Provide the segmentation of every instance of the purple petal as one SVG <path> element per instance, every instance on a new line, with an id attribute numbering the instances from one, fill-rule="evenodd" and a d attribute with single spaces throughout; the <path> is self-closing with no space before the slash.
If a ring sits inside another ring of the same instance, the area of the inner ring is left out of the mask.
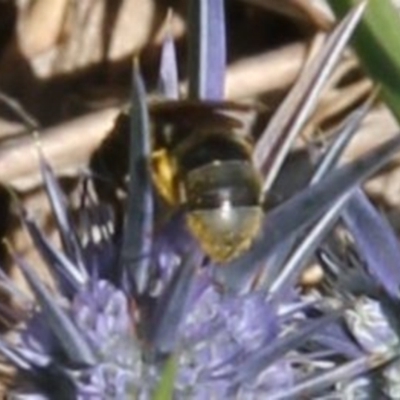
<path id="1" fill-rule="evenodd" d="M 357 190 L 355 194 L 350 199 L 343 213 L 343 218 L 347 226 L 352 233 L 357 247 L 362 258 L 367 264 L 368 269 L 373 276 L 375 276 L 388 293 L 395 298 L 399 298 L 400 291 L 400 248 L 398 240 L 391 226 L 379 213 L 361 190 Z"/>
<path id="2" fill-rule="evenodd" d="M 264 292 L 255 292 L 242 296 L 228 296 L 224 298 L 220 306 L 221 313 L 225 321 L 225 329 L 234 337 L 238 344 L 248 352 L 256 351 L 266 344 L 277 338 L 278 330 L 278 320 L 276 312 L 266 300 Z"/>
<path id="3" fill-rule="evenodd" d="M 76 324 L 85 333 L 85 337 L 89 338 L 92 345 L 101 353 L 110 347 L 110 343 L 115 342 L 116 338 L 120 338 L 129 337 L 132 333 L 131 321 L 128 300 L 124 293 L 105 280 L 101 280 L 92 283 L 86 290 L 82 291 L 75 297 L 71 306 L 71 313 Z"/>
<path id="4" fill-rule="evenodd" d="M 210 100 L 221 100 L 224 96 L 224 83 L 225 77 L 226 55 L 225 23 L 224 10 L 224 0 L 195 0 L 190 2 L 189 17 L 189 97 L 193 99 Z"/>
<path id="5" fill-rule="evenodd" d="M 179 83 L 177 62 L 175 46 L 173 38 L 169 30 L 168 31 L 163 42 L 161 54 L 160 66 L 159 75 L 159 90 L 164 97 L 168 99 L 175 100 L 179 99 Z M 167 25 L 170 19 L 170 14 L 167 17 Z"/>

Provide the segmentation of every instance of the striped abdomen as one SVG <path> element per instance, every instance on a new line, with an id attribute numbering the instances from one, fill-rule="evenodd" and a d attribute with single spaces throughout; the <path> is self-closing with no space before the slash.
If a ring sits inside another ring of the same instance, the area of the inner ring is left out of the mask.
<path id="1" fill-rule="evenodd" d="M 186 210 L 186 217 L 189 228 L 199 241 L 205 252 L 214 260 L 218 262 L 226 262 L 236 257 L 248 248 L 259 231 L 263 214 L 261 203 L 261 187 L 259 175 L 255 170 L 251 162 L 251 149 L 247 143 L 230 132 L 198 132 L 191 144 L 189 138 L 187 143 L 180 143 L 173 152 L 178 163 L 180 199 Z"/>

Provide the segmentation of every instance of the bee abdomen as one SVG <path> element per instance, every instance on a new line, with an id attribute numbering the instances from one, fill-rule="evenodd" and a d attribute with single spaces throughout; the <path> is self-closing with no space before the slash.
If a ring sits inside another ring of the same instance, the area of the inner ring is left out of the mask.
<path id="1" fill-rule="evenodd" d="M 201 210 L 217 208 L 228 202 L 233 207 L 258 205 L 260 201 L 261 188 L 259 176 L 255 171 L 251 163 L 246 160 L 230 160 L 226 161 L 214 161 L 186 173 L 183 179 L 183 187 L 185 205 L 188 210 Z"/>
<path id="2" fill-rule="evenodd" d="M 248 249 L 260 230 L 263 214 L 262 207 L 260 203 L 261 195 L 261 188 L 259 176 L 249 161 L 245 160 L 226 160 L 224 161 L 214 161 L 195 169 L 190 170 L 185 176 L 183 181 L 187 223 L 191 231 L 198 240 L 203 249 L 214 261 L 224 263 L 236 257 Z"/>

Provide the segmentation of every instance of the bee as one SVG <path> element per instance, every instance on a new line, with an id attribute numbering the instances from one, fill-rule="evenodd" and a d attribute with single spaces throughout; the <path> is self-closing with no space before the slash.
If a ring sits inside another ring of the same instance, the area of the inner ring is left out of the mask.
<path id="1" fill-rule="evenodd" d="M 151 169 L 155 189 L 167 203 L 184 211 L 187 226 L 206 254 L 215 262 L 225 263 L 237 257 L 248 249 L 260 230 L 263 214 L 261 176 L 252 163 L 253 144 L 249 129 L 257 114 L 256 106 L 231 102 L 211 102 L 182 100 L 156 103 L 149 106 L 151 126 L 152 144 Z M 121 182 L 127 173 L 128 165 L 129 115 L 121 113 L 117 118 L 114 128 L 92 158 L 91 167 L 98 173 L 110 172 L 111 167 L 114 163 L 113 180 Z M 117 165 L 111 160 L 120 160 Z"/>

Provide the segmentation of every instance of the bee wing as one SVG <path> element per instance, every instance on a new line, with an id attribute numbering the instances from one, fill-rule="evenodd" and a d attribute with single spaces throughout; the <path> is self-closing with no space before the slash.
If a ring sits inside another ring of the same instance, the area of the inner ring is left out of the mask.
<path id="1" fill-rule="evenodd" d="M 157 143 L 156 147 L 161 146 L 167 146 L 172 143 L 181 141 L 194 132 L 218 132 L 231 133 L 244 138 L 250 138 L 249 134 L 252 130 L 258 115 L 262 109 L 261 105 L 231 102 L 201 101 L 185 100 L 183 101 L 173 101 L 153 103 L 150 108 L 154 133 L 154 139 Z"/>

